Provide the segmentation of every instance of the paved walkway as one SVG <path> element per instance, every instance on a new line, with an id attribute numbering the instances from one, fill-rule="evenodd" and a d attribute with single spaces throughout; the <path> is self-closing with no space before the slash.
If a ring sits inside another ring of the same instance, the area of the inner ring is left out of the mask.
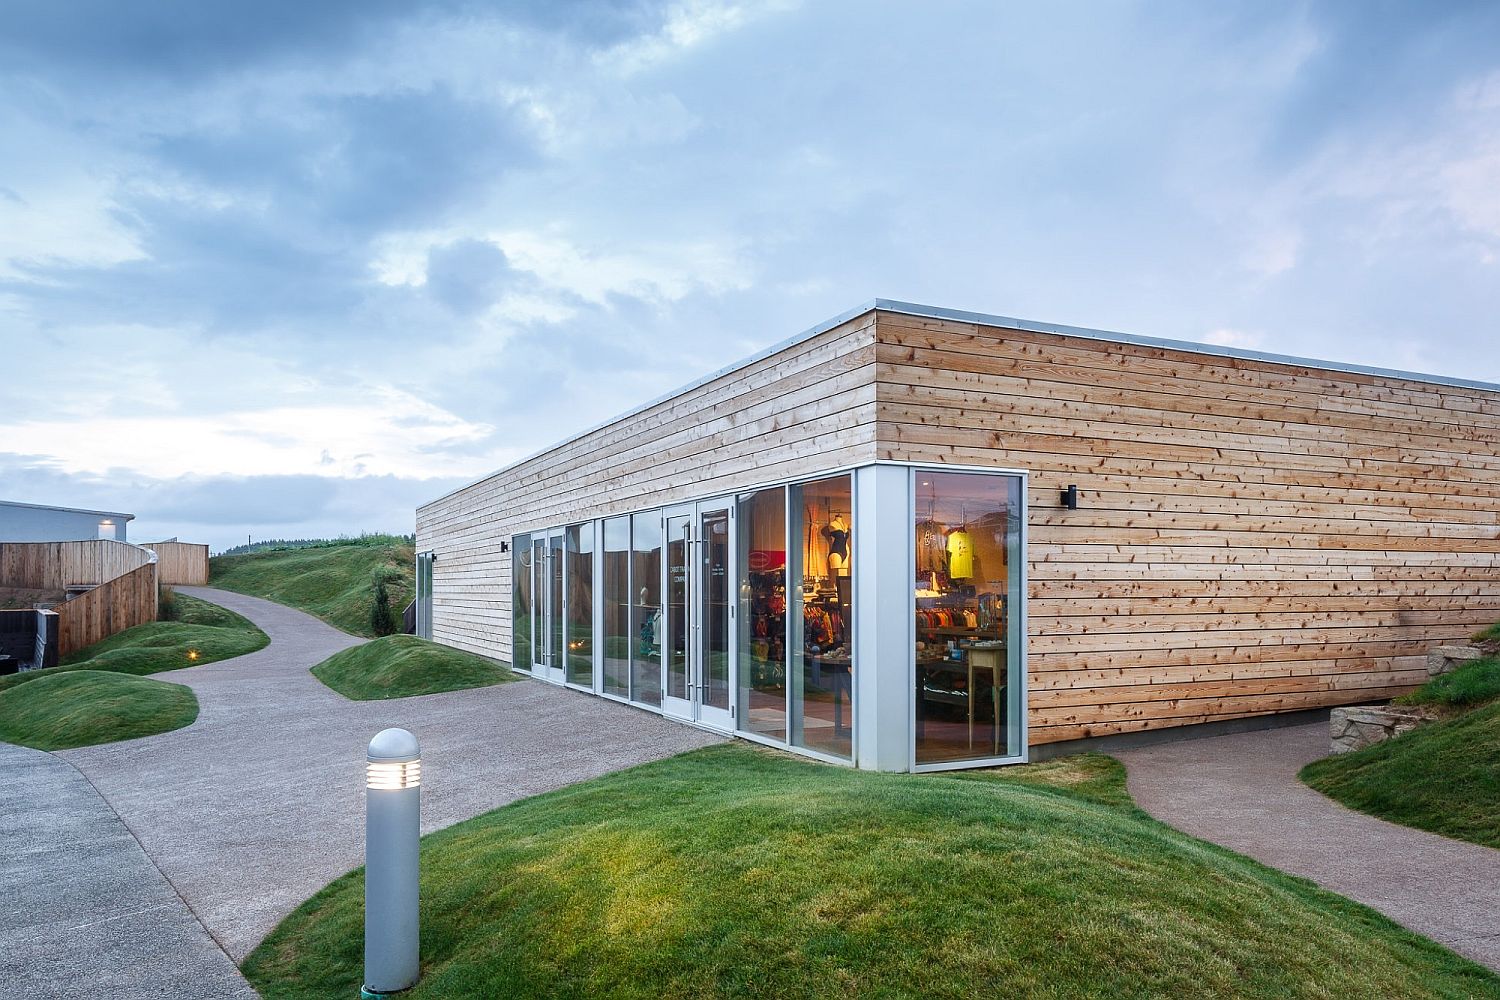
<path id="1" fill-rule="evenodd" d="M 1182 831 L 1240 852 L 1278 869 L 1313 880 L 1325 888 L 1373 907 L 1398 923 L 1500 972 L 1500 851 L 1392 824 L 1348 809 L 1303 784 L 1295 777 L 1302 766 L 1329 754 L 1328 724 L 1319 724 L 1171 743 L 1116 753 L 1127 766 L 1129 790 L 1143 810 Z"/>
<path id="2" fill-rule="evenodd" d="M 309 667 L 358 641 L 303 613 L 267 601 L 217 590 L 183 587 L 181 591 L 227 607 L 250 618 L 272 638 L 269 647 L 246 656 L 160 676 L 194 688 L 201 712 L 193 726 L 160 736 L 60 753 L 105 796 L 190 909 L 237 963 L 289 912 L 325 883 L 363 863 L 363 776 L 366 744 L 378 730 L 395 725 L 414 731 L 423 745 L 422 829 L 427 833 L 529 795 L 720 741 L 710 734 L 617 703 L 529 680 L 485 688 L 382 702 L 350 702 L 309 674 Z"/>
<path id="3" fill-rule="evenodd" d="M 74 767 L 51 754 L 0 742 L 0 838 L 4 901 L 0 908 L 0 994 L 32 1000 L 102 995 L 99 984 L 108 984 L 108 995 L 127 997 L 170 996 L 213 998 L 252 998 L 256 995 L 106 802 Z"/>

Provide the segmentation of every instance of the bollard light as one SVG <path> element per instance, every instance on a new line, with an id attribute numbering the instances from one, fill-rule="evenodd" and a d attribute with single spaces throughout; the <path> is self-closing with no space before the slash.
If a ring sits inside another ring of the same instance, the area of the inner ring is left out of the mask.
<path id="1" fill-rule="evenodd" d="M 420 750 L 416 737 L 405 729 L 391 728 L 378 733 L 369 743 L 366 776 L 365 969 L 362 997 L 375 998 L 410 988 L 419 979 L 419 898 L 418 894 Z"/>

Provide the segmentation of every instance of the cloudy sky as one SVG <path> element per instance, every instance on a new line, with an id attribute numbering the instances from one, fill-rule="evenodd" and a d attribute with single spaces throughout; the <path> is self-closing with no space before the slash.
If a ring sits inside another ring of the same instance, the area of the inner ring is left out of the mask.
<path id="1" fill-rule="evenodd" d="M 1049 3 L 398 3 L 7 0 L 0 20 L 0 498 L 135 511 L 134 539 L 176 535 L 222 547 L 255 538 L 411 530 L 416 504 L 877 295 L 1041 320 L 1483 379 L 1500 376 L 1500 4 L 1435 2 Z"/>

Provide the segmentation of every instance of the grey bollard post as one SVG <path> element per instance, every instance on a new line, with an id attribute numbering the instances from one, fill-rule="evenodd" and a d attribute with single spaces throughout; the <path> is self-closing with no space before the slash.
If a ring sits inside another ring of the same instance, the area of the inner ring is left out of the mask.
<path id="1" fill-rule="evenodd" d="M 392 728 L 379 732 L 369 743 L 367 763 L 365 905 L 365 974 L 361 997 L 376 997 L 413 987 L 419 978 L 419 833 L 420 751 L 417 739 L 407 730 Z"/>

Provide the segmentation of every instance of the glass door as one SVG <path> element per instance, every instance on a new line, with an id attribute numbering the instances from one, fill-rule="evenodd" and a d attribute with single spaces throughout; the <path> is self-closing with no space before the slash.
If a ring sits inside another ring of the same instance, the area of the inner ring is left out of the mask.
<path id="1" fill-rule="evenodd" d="M 665 513 L 665 569 L 666 581 L 663 604 L 664 626 L 663 656 L 664 664 L 663 711 L 670 716 L 691 721 L 696 719 L 691 661 L 691 654 L 697 622 L 692 610 L 694 532 L 694 506 L 670 507 Z"/>
<path id="2" fill-rule="evenodd" d="M 733 628 L 734 609 L 731 598 L 734 577 L 733 512 L 730 502 L 722 500 L 669 508 L 665 513 L 666 544 L 664 618 L 664 712 L 672 717 L 699 722 L 726 731 L 733 731 Z"/>
<path id="3" fill-rule="evenodd" d="M 696 523 L 697 551 L 697 571 L 696 618 L 700 625 L 696 638 L 695 658 L 699 721 L 719 729 L 732 732 L 734 726 L 732 703 L 733 679 L 731 675 L 733 660 L 732 644 L 734 607 L 731 599 L 734 576 L 733 505 L 727 500 L 699 504 Z"/>
<path id="4" fill-rule="evenodd" d="M 532 535 L 531 569 L 533 577 L 532 670 L 536 676 L 559 683 L 563 680 L 565 667 L 564 638 L 566 619 L 564 580 L 565 564 L 563 532 L 555 530 Z"/>

